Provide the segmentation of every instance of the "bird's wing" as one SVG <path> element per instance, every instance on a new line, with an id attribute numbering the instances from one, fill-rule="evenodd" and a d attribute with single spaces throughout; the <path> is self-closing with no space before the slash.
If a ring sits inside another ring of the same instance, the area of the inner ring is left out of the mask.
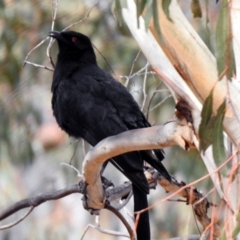
<path id="1" fill-rule="evenodd" d="M 106 99 L 107 99 L 111 102 L 118 113 L 119 117 L 124 124 L 128 130 L 150 127 L 152 126 L 147 120 L 144 115 L 141 111 L 138 105 L 132 96 L 122 84 L 114 79 L 110 76 L 105 73 L 103 75 L 99 74 L 98 80 L 104 84 L 105 86 L 104 90 L 108 92 L 104 94 Z M 164 158 L 164 151 L 160 149 L 156 149 L 152 151 L 142 151 L 140 152 L 145 161 L 147 162 L 169 180 L 171 179 L 170 175 L 161 162 Z"/>
<path id="2" fill-rule="evenodd" d="M 124 124 L 128 130 L 150 127 L 152 126 L 147 120 L 143 113 L 141 111 L 138 105 L 132 96 L 128 91 L 121 83 L 117 81 L 112 77 L 100 69 L 101 74 L 97 74 L 98 82 L 104 86 L 102 92 L 103 96 L 112 103 L 117 112 L 119 117 Z M 163 175 L 169 179 L 169 175 L 165 169 L 161 162 L 164 158 L 164 153 L 162 149 L 157 149 L 153 151 L 144 151 L 143 155 L 145 160 L 150 164 L 157 170 L 163 173 Z"/>
<path id="3" fill-rule="evenodd" d="M 96 71 L 94 78 L 89 78 L 87 82 L 93 81 L 88 85 L 88 91 L 92 92 L 93 96 L 101 96 L 98 101 L 103 100 L 105 104 L 110 104 L 108 107 L 103 109 L 108 109 L 108 113 L 112 112 L 114 116 L 113 118 L 116 124 L 121 125 L 121 127 L 112 129 L 110 130 L 113 131 L 119 130 L 123 131 L 141 128 L 149 127 L 151 126 L 141 111 L 138 105 L 132 96 L 122 84 L 113 78 L 102 70 L 98 68 Z M 168 179 L 170 180 L 170 176 L 165 168 L 161 162 L 164 159 L 163 150 L 157 149 L 153 151 L 141 151 L 141 156 L 153 167 L 161 173 Z M 83 82 L 82 85 L 78 88 L 82 88 Z M 114 132 L 117 134 L 121 132 L 119 132 Z M 86 93 L 87 89 L 84 89 Z M 98 105 L 98 102 L 94 103 Z"/>
<path id="4" fill-rule="evenodd" d="M 104 86 L 98 83 L 97 80 L 89 76 L 82 75 L 81 81 L 78 79 L 73 78 L 67 81 L 72 81 L 70 84 L 69 82 L 61 83 L 58 87 L 58 89 L 62 89 L 61 93 L 57 94 L 61 97 L 62 114 L 67 114 L 64 118 L 69 120 L 64 123 L 63 129 L 65 129 L 77 138 L 82 137 L 93 146 L 105 138 L 111 136 L 121 133 L 128 130 L 124 123 L 119 116 L 117 110 L 110 100 L 106 98 L 104 91 Z M 112 163 L 128 178 L 133 182 L 133 184 L 146 193 L 148 193 L 149 189 L 147 181 L 143 172 L 143 161 L 139 152 L 133 152 L 125 154 L 113 158 Z M 72 111 L 68 111 L 70 107 Z M 74 94 L 76 92 L 79 94 Z"/>

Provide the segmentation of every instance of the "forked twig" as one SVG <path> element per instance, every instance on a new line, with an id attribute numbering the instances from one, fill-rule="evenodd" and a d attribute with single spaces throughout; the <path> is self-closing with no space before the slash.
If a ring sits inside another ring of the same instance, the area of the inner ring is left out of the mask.
<path id="1" fill-rule="evenodd" d="M 24 62 L 22 67 L 24 68 L 27 62 L 28 65 L 29 64 L 34 64 L 32 63 L 27 61 L 27 60 L 32 52 L 42 45 L 43 43 L 49 39 L 49 37 L 46 38 L 39 43 L 33 48 L 32 48 L 25 58 Z"/>
<path id="2" fill-rule="evenodd" d="M 47 67 L 46 66 L 37 64 L 32 62 L 26 61 L 23 63 L 26 64 L 32 65 L 36 67 L 45 69 L 50 71 L 54 71 L 54 69 Z"/>
<path id="3" fill-rule="evenodd" d="M 131 76 L 132 75 L 134 66 L 141 52 L 141 50 L 139 50 L 132 64 L 132 65 L 129 76 Z M 128 87 L 130 79 L 129 77 L 126 77 L 126 81 L 124 85 L 125 85 L 126 89 Z"/>
<path id="4" fill-rule="evenodd" d="M 170 95 L 167 96 L 161 101 L 149 110 L 148 112 L 151 112 L 152 111 L 163 104 L 168 98 L 172 97 L 171 93 Z"/>
<path id="5" fill-rule="evenodd" d="M 66 166 L 73 169 L 73 170 L 77 172 L 77 177 L 83 178 L 82 174 L 80 174 L 79 170 L 72 165 L 70 164 L 64 163 L 60 163 L 60 165 Z"/>
<path id="6" fill-rule="evenodd" d="M 120 76 L 121 78 L 125 78 L 126 80 L 125 87 L 127 87 L 129 83 L 129 82 L 132 78 L 141 74 L 146 74 L 142 72 L 145 72 L 145 69 L 148 68 L 149 64 L 147 63 L 144 67 L 139 70 L 131 75 L 127 76 Z M 153 73 L 151 71 L 147 73 Z"/>
<path id="7" fill-rule="evenodd" d="M 86 234 L 88 229 L 91 228 L 95 229 L 102 233 L 104 233 L 110 235 L 124 237 L 129 238 L 129 235 L 119 232 L 105 229 L 101 228 L 100 224 L 99 223 L 99 216 L 96 216 L 95 221 L 95 225 L 91 224 L 88 224 L 83 233 L 80 239 L 80 240 L 84 240 L 83 239 Z"/>
<path id="8" fill-rule="evenodd" d="M 78 21 L 68 26 L 61 31 L 65 31 L 70 28 L 71 28 L 76 25 L 84 21 L 88 18 L 89 18 L 91 12 L 97 4 L 98 4 L 99 0 L 97 0 L 94 4 L 90 9 L 88 12 L 85 17 Z"/>
<path id="9" fill-rule="evenodd" d="M 57 14 L 58 6 L 58 0 L 52 0 L 52 18 L 51 31 L 53 31 L 54 30 L 55 22 Z M 50 40 L 46 50 L 46 54 L 49 59 L 50 62 L 53 67 L 54 68 L 55 68 L 55 64 L 53 62 L 50 52 L 52 45 L 54 41 L 55 40 L 51 37 L 50 36 Z"/>
<path id="10" fill-rule="evenodd" d="M 33 48 L 32 48 L 26 56 L 23 63 L 23 67 L 25 67 L 26 64 L 32 65 L 36 67 L 43 68 L 47 70 L 54 71 L 52 68 L 48 67 L 38 64 L 28 61 L 29 56 L 33 53 L 32 52 L 38 48 L 43 44 L 49 39 L 50 39 L 50 41 L 47 47 L 46 52 L 47 57 L 48 57 L 50 62 L 54 69 L 54 63 L 51 56 L 50 52 L 53 42 L 54 44 L 54 39 L 49 37 L 47 37 L 44 39 Z M 58 6 L 58 0 L 52 0 L 52 18 L 51 31 L 55 30 L 54 29 L 57 14 Z M 61 31 L 64 31 L 82 22 L 88 18 L 89 17 L 92 10 L 96 5 L 99 1 L 100 0 L 97 0 L 95 3 L 87 13 L 85 17 L 78 21 L 68 26 Z"/>
<path id="11" fill-rule="evenodd" d="M 127 229 L 130 236 L 130 238 L 131 240 L 135 240 L 135 234 L 131 227 L 121 213 L 109 204 L 107 204 L 106 203 L 105 208 L 115 214 L 121 221 L 125 226 Z"/>
<path id="12" fill-rule="evenodd" d="M 0 226 L 0 230 L 4 230 L 12 227 L 16 225 L 26 218 L 33 210 L 35 207 L 33 206 L 31 206 L 29 210 L 21 217 L 17 220 L 16 221 L 6 225 Z"/>

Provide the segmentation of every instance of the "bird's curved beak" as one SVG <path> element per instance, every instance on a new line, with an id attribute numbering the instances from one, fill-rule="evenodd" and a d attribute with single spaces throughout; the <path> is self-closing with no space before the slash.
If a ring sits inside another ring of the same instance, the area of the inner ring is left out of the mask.
<path id="1" fill-rule="evenodd" d="M 61 37 L 61 32 L 57 31 L 50 31 L 48 35 L 49 36 L 56 39 L 60 39 Z"/>

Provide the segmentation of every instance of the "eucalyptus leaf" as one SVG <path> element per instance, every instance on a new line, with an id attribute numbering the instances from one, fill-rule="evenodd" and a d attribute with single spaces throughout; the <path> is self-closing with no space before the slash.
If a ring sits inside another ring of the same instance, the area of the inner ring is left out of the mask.
<path id="1" fill-rule="evenodd" d="M 141 15 L 144 9 L 147 2 L 147 0 L 136 0 L 137 15 L 137 23 L 139 28 L 139 18 Z"/>
<path id="2" fill-rule="evenodd" d="M 235 65 L 233 57 L 232 44 L 230 31 L 231 26 L 229 14 L 229 7 L 228 0 L 222 0 L 219 17 L 217 22 L 216 35 L 216 54 L 217 62 L 218 74 L 220 75 L 224 73 L 227 77 L 229 80 L 232 76 L 232 74 L 235 70 Z"/>
<path id="3" fill-rule="evenodd" d="M 111 11 L 113 15 L 116 19 L 119 24 L 119 26 L 122 26 L 123 22 L 122 12 L 122 8 L 121 4 L 119 0 L 114 0 L 111 6 Z"/>
<path id="4" fill-rule="evenodd" d="M 137 11 L 137 16 L 139 19 L 139 15 L 140 17 L 147 3 L 147 0 L 137 0 L 137 5 L 136 3 Z"/>
<path id="5" fill-rule="evenodd" d="M 191 3 L 191 10 L 193 14 L 193 17 L 196 18 L 201 18 L 202 16 L 202 12 L 201 7 L 199 3 L 199 0 L 192 0 Z"/>
<path id="6" fill-rule="evenodd" d="M 238 237 L 237 236 L 240 232 L 240 212 L 239 210 L 236 218 L 237 224 L 233 232 L 232 237 L 234 238 Z"/>
<path id="7" fill-rule="evenodd" d="M 213 91 L 211 91 L 209 95 L 204 102 L 201 114 L 201 122 L 199 128 L 200 146 L 200 150 L 203 150 L 204 152 L 211 143 L 212 137 L 212 129 L 208 129 L 209 128 L 212 126 L 212 122 L 210 122 L 211 117 L 213 112 L 213 106 L 212 108 L 213 100 Z M 208 125 L 208 128 L 207 127 Z"/>
<path id="8" fill-rule="evenodd" d="M 209 146 L 213 143 L 213 133 L 215 125 L 215 121 L 216 121 L 215 117 L 214 117 L 210 118 L 210 119 L 205 127 L 201 132 L 201 137 L 199 134 L 200 138 L 200 150 L 204 151 L 202 152 L 204 153 Z"/>
<path id="9" fill-rule="evenodd" d="M 159 39 L 162 39 L 161 28 L 160 30 L 159 19 L 158 5 L 158 1 L 157 0 L 153 0 L 152 4 L 153 20 L 155 29 L 158 34 Z M 162 0 L 164 1 L 166 0 Z"/>
<path id="10" fill-rule="evenodd" d="M 224 139 L 223 132 L 223 121 L 225 113 L 226 105 L 225 99 L 218 109 L 215 121 L 213 132 L 213 154 L 214 160 L 218 163 L 222 163 L 225 159 Z"/>
<path id="11" fill-rule="evenodd" d="M 172 0 L 162 0 L 162 7 L 164 12 L 169 20 L 169 21 L 173 21 L 172 20 L 170 16 L 169 5 L 170 7 L 171 1 Z"/>

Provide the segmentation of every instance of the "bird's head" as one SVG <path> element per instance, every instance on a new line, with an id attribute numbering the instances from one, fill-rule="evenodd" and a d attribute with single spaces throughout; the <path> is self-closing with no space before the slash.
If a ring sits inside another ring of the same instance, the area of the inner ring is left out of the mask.
<path id="1" fill-rule="evenodd" d="M 83 53 L 93 54 L 95 58 L 95 55 L 93 49 L 92 44 L 89 38 L 83 34 L 77 32 L 71 31 L 60 32 L 58 31 L 51 31 L 50 33 L 49 31 L 49 36 L 55 39 L 58 43 L 59 49 L 59 53 L 65 56 L 69 55 L 76 56 L 80 56 L 87 55 Z"/>

